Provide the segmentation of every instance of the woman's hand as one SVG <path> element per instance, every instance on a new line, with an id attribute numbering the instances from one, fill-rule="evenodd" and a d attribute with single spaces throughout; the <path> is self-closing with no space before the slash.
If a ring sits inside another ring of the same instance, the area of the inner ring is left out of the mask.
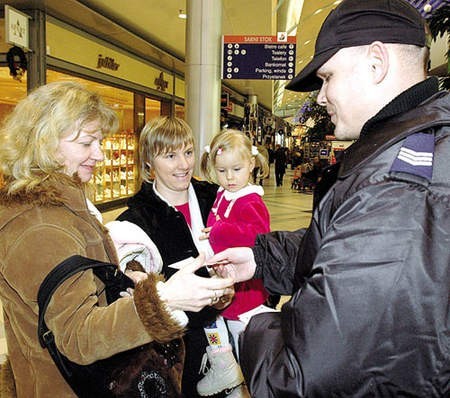
<path id="1" fill-rule="evenodd" d="M 206 278 L 195 275 L 195 271 L 203 266 L 205 258 L 204 254 L 200 254 L 195 260 L 185 266 L 168 279 L 159 290 L 161 299 L 173 310 L 177 309 L 181 310 L 198 312 L 207 305 L 212 305 L 218 303 L 221 296 L 234 294 L 233 281 L 231 278 Z"/>
<path id="2" fill-rule="evenodd" d="M 148 275 L 147 273 L 140 271 L 135 271 L 128 269 L 123 273 L 127 276 L 133 281 L 135 285 L 139 282 L 143 281 L 143 280 L 147 279 Z M 124 291 L 120 292 L 120 296 L 123 297 L 128 297 L 128 296 L 132 297 L 134 293 L 134 289 L 132 288 L 128 288 Z"/>

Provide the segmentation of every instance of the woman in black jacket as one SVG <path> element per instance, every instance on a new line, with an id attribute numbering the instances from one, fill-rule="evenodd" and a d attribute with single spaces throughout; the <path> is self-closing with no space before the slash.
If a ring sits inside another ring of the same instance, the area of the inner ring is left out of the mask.
<path id="1" fill-rule="evenodd" d="M 162 272 L 166 279 L 173 275 L 182 264 L 176 264 L 185 259 L 198 256 L 199 252 L 203 252 L 208 256 L 213 254 L 208 241 L 199 239 L 206 224 L 207 217 L 215 199 L 218 187 L 214 184 L 192 178 L 195 161 L 194 139 L 191 129 L 181 118 L 159 117 L 148 123 L 142 131 L 139 144 L 142 184 L 140 191 L 128 201 L 128 209 L 118 217 L 118 220 L 132 222 L 142 228 L 157 246 L 163 261 Z M 207 344 L 203 326 L 214 320 L 218 312 L 225 304 L 220 300 L 219 308 L 207 307 L 198 313 L 187 312 L 189 320 L 188 327 L 185 337 L 186 354 L 182 386 L 184 395 L 189 398 L 197 396 L 196 388 L 197 382 L 204 376 L 198 373 Z M 196 272 L 202 276 L 209 277 L 206 267 Z"/>

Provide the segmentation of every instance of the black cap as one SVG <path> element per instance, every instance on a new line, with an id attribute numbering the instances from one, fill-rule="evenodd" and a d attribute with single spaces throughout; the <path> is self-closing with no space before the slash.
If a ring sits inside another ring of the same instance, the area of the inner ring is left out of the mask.
<path id="1" fill-rule="evenodd" d="M 308 65 L 293 79 L 286 85 L 286 89 L 294 91 L 313 91 L 321 88 L 321 81 L 316 75 L 317 70 L 342 48 L 367 45 L 375 41 L 380 41 L 386 43 L 410 44 L 422 47 L 426 45 L 425 22 L 418 10 L 405 0 L 345 0 L 327 16 L 321 28 L 316 41 L 314 57 Z"/>

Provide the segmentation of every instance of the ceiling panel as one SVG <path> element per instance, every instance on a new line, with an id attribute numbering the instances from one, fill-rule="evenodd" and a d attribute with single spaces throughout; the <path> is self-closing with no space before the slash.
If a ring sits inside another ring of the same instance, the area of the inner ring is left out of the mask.
<path id="1" fill-rule="evenodd" d="M 141 37 L 148 40 L 169 53 L 183 60 L 185 56 L 185 37 L 186 21 L 177 17 L 180 10 L 186 10 L 186 0 L 170 0 L 166 1 L 154 0 L 127 0 L 125 8 L 122 0 L 80 0 L 83 4 L 101 13 L 118 24 L 127 28 Z M 222 24 L 223 34 L 234 35 L 244 35 L 248 34 L 269 35 L 275 34 L 276 30 L 276 0 L 224 0 L 222 12 L 223 19 Z M 244 95 L 256 94 L 260 103 L 271 111 L 272 107 L 273 81 L 226 80 L 226 85 Z"/>

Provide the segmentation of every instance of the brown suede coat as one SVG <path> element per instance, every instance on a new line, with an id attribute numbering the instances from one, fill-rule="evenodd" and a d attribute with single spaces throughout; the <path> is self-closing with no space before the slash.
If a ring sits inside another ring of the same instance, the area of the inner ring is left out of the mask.
<path id="1" fill-rule="evenodd" d="M 62 398 L 75 396 L 56 368 L 46 350 L 42 349 L 37 339 L 37 318 L 38 314 L 37 295 L 40 284 L 53 267 L 71 255 L 77 254 L 105 261 L 118 263 L 113 245 L 103 227 L 88 211 L 82 185 L 63 175 L 48 179 L 32 191 L 9 197 L 0 189 L 0 297 L 3 304 L 8 352 L 16 385 L 17 396 L 25 398 L 54 397 Z M 152 277 L 136 287 L 134 298 L 122 298 L 106 307 L 101 282 L 88 270 L 70 278 L 57 289 L 47 310 L 46 323 L 53 332 L 59 349 L 72 361 L 82 364 L 88 364 L 114 354 L 155 340 L 165 342 L 182 336 L 183 330 L 170 316 L 159 299 L 155 288 L 156 278 Z"/>

